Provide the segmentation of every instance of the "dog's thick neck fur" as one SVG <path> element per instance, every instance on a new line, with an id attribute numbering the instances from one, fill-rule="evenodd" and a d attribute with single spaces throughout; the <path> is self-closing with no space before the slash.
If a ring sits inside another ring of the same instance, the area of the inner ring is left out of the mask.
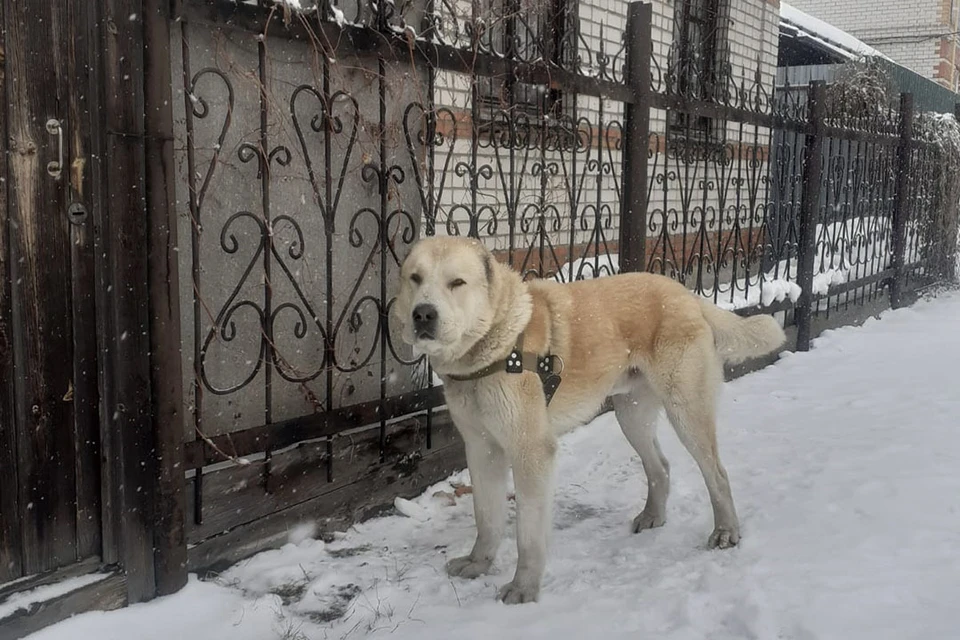
<path id="1" fill-rule="evenodd" d="M 489 321 L 478 326 L 480 337 L 466 348 L 460 355 L 447 360 L 431 357 L 431 363 L 439 375 L 465 375 L 479 370 L 498 360 L 506 358 L 529 322 L 533 311 L 533 301 L 526 285 L 515 271 L 492 260 L 491 281 L 488 288 L 489 294 L 496 297 L 490 300 L 493 312 Z"/>

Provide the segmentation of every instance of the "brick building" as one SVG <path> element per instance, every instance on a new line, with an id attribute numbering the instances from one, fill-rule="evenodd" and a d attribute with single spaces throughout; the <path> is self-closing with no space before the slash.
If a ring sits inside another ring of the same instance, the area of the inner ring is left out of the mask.
<path id="1" fill-rule="evenodd" d="M 898 63 L 956 92 L 960 81 L 960 21 L 960 0 L 915 0 L 908 2 L 896 0 L 791 0 L 792 5 L 853 35 L 891 58 Z"/>
<path id="2" fill-rule="evenodd" d="M 652 0 L 652 33 L 655 77 L 666 78 L 678 58 L 688 57 L 698 69 L 696 76 L 705 64 L 730 78 L 725 90 L 757 84 L 767 96 L 773 91 L 777 64 L 780 0 Z M 527 28 L 535 32 L 544 21 L 530 17 L 536 14 L 551 16 L 561 7 L 577 23 L 579 56 L 586 51 L 605 51 L 615 58 L 621 54 L 628 2 L 608 0 L 521 0 L 518 6 Z M 477 208 L 492 212 L 505 210 L 505 195 L 496 178 L 450 175 L 440 202 L 441 214 L 464 226 L 469 212 Z M 614 123 L 601 134 L 598 130 L 591 143 L 605 146 L 604 161 L 616 166 L 620 163 L 619 126 L 623 112 L 623 104 L 579 95 L 575 101 L 564 102 L 563 109 L 594 122 Z M 437 78 L 438 104 L 449 110 L 459 127 L 470 126 L 471 78 L 453 73 L 439 73 Z M 570 210 L 561 175 L 550 176 L 546 189 L 521 171 L 514 197 L 521 212 L 527 202 L 539 202 L 544 190 L 547 203 L 561 211 Z M 618 184 L 613 172 L 584 187 L 581 198 L 605 216 L 618 209 Z M 480 236 L 492 247 L 502 251 L 507 245 L 508 225 L 481 222 Z M 737 138 L 736 124 L 710 121 L 702 117 L 696 126 L 705 126 L 702 135 L 721 141 L 727 136 Z M 470 160 L 469 135 L 462 134 L 454 150 L 452 166 Z M 650 133 L 661 138 L 669 124 L 666 112 L 653 110 Z M 531 109 L 555 110 L 557 103 L 541 104 L 543 97 L 525 88 Z M 608 251 L 615 254 L 618 218 L 611 215 L 606 244 Z M 496 78 L 490 86 L 481 86 L 493 113 L 498 107 Z M 663 209 L 682 210 L 681 194 L 671 192 L 661 204 Z M 477 162 L 495 167 L 498 160 L 491 149 L 480 149 Z M 551 233 L 558 238 L 568 233 L 569 220 L 559 220 Z M 692 199 L 709 208 L 715 195 L 698 192 Z M 766 146 L 767 131 L 759 131 L 755 137 L 760 146 Z M 577 242 L 589 242 L 590 231 L 577 232 Z M 471 10 L 469 1 L 456 5 L 467 16 Z M 505 0 L 493 0 L 490 10 L 496 19 L 498 3 Z M 556 255 L 561 262 L 566 259 L 565 249 L 559 247 Z M 542 162 L 561 161 L 547 153 Z M 652 220 L 650 232 L 655 234 L 658 223 Z"/>

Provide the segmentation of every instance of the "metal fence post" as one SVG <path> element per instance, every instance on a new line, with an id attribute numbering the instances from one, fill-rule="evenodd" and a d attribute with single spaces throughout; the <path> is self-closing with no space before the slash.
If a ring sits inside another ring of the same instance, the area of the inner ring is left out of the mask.
<path id="1" fill-rule="evenodd" d="M 816 233 L 819 209 L 822 171 L 822 156 L 825 134 L 825 100 L 826 84 L 820 80 L 810 84 L 808 108 L 810 129 L 806 136 L 804 151 L 804 164 L 805 170 L 801 201 L 798 250 L 798 281 L 801 291 L 795 310 L 795 320 L 797 327 L 797 351 L 806 351 L 810 349 L 812 310 L 814 298 L 812 288 L 814 276 L 817 238 Z"/>
<path id="2" fill-rule="evenodd" d="M 902 288 L 904 280 L 906 228 L 913 128 L 914 106 L 913 94 L 908 93 L 901 94 L 899 130 L 899 141 L 897 151 L 896 191 L 893 205 L 892 220 L 892 264 L 893 274 L 890 280 L 890 297 L 891 307 L 898 308 L 902 305 Z"/>
<path id="3" fill-rule="evenodd" d="M 625 131 L 622 161 L 623 188 L 620 216 L 620 270 L 624 272 L 641 271 L 646 268 L 645 246 L 647 219 L 647 200 L 650 109 L 650 96 L 652 89 L 651 61 L 652 55 L 652 5 L 645 2 L 631 2 L 628 8 L 626 31 L 626 58 L 625 81 L 634 91 L 634 101 L 625 104 Z"/>

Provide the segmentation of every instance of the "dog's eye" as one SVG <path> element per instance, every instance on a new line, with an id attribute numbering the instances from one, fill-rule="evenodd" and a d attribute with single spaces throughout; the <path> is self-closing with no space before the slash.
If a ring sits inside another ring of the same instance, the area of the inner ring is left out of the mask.
<path id="1" fill-rule="evenodd" d="M 410 279 L 412 282 L 418 285 L 422 283 L 422 278 L 419 274 L 415 273 L 410 275 Z"/>
<path id="2" fill-rule="evenodd" d="M 458 278 L 450 282 L 449 285 L 450 288 L 453 289 L 460 287 L 466 284 L 466 282 L 462 279 Z"/>

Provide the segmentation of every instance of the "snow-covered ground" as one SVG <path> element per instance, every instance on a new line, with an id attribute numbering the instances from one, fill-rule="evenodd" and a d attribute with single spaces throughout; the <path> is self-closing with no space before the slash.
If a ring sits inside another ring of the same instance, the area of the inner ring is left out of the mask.
<path id="1" fill-rule="evenodd" d="M 473 542 L 470 494 L 455 497 L 449 482 L 400 507 L 407 513 L 361 523 L 330 545 L 308 539 L 249 559 L 209 582 L 194 580 L 179 594 L 116 612 L 85 614 L 35 635 L 32 640 L 167 640 L 181 638 L 245 640 L 385 637 L 423 640 L 628 638 L 766 640 L 956 638 L 960 632 L 960 396 L 956 372 L 960 358 L 960 293 L 950 293 L 855 327 L 829 332 L 817 340 L 813 352 L 787 355 L 776 365 L 728 384 L 721 407 L 720 443 L 745 534 L 738 549 L 710 551 L 704 545 L 713 524 L 701 476 L 666 424 L 660 427 L 665 453 L 672 463 L 673 484 L 666 527 L 633 535 L 628 525 L 641 507 L 645 488 L 639 461 L 608 414 L 562 440 L 553 545 L 539 604 L 508 607 L 493 600 L 497 587 L 510 579 L 516 555 L 512 534 L 498 558 L 499 574 L 475 581 L 447 578 L 442 567 L 448 554 L 464 554 Z"/>

